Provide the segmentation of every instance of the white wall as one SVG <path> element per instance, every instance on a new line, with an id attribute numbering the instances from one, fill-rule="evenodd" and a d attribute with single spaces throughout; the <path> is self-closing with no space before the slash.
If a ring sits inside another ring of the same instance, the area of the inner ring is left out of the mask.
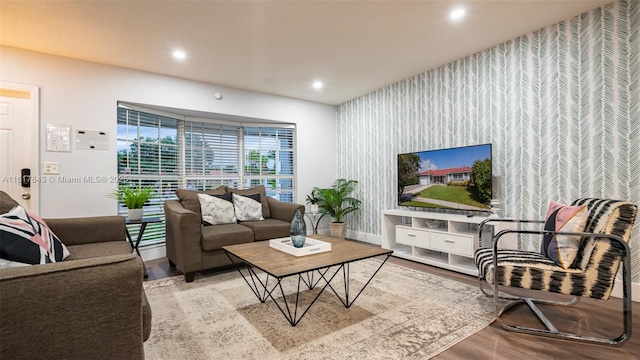
<path id="1" fill-rule="evenodd" d="M 41 91 L 40 162 L 55 161 L 60 162 L 60 176 L 76 177 L 93 176 L 117 176 L 116 137 L 116 108 L 118 101 L 123 101 L 295 123 L 297 131 L 297 186 L 296 201 L 303 204 L 306 194 L 315 186 L 329 186 L 336 176 L 336 107 L 328 105 L 253 92 L 66 58 L 2 46 L 0 50 L 0 80 L 4 81 L 38 86 Z M 41 184 L 40 213 L 43 217 L 63 217 L 113 215 L 117 213 L 116 203 L 105 195 L 115 188 L 115 183 L 85 183 L 73 184 L 56 182 Z M 105 151 L 72 149 L 70 153 L 46 152 L 43 128 L 47 124 L 72 125 L 72 132 L 78 129 L 107 131 L 109 135 L 109 149 Z M 214 98 L 216 91 L 224 95 L 223 100 L 219 101 Z"/>

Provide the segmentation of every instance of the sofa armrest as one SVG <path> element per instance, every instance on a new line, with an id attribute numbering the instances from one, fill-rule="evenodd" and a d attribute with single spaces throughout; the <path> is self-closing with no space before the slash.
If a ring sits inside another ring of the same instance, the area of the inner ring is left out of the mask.
<path id="1" fill-rule="evenodd" d="M 0 270 L 0 319 L 0 359 L 45 359 L 49 358 L 70 359 L 119 359 L 124 353 L 128 359 L 144 359 L 142 314 L 143 294 L 143 266 L 138 256 L 134 254 L 117 255 Z"/>
<path id="2" fill-rule="evenodd" d="M 168 200 L 164 202 L 166 233 L 166 250 L 167 256 L 184 274 L 202 270 L 201 225 L 202 221 L 200 216 L 193 212 L 183 207 L 179 201 L 175 200 Z"/>
<path id="3" fill-rule="evenodd" d="M 299 209 L 301 210 L 301 214 L 304 215 L 305 208 L 304 205 L 292 203 L 288 203 L 282 202 L 272 197 L 267 197 L 270 210 L 272 218 L 284 221 L 290 222 L 293 220 L 296 210 Z"/>
<path id="4" fill-rule="evenodd" d="M 126 235 L 125 218 L 121 216 L 99 216 L 97 217 L 71 218 L 49 219 L 44 219 L 46 223 L 50 228 L 60 239 L 66 246 L 111 241 L 126 241 Z"/>

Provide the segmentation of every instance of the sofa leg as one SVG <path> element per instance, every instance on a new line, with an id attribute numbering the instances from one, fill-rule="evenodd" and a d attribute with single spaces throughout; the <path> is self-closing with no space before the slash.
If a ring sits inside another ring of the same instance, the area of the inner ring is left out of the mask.
<path id="1" fill-rule="evenodd" d="M 191 273 L 186 273 L 184 274 L 185 280 L 187 283 L 195 281 L 194 280 L 195 276 L 195 272 L 189 272 Z"/>
<path id="2" fill-rule="evenodd" d="M 169 259 L 168 260 L 170 268 L 175 268 L 175 263 L 173 262 Z"/>

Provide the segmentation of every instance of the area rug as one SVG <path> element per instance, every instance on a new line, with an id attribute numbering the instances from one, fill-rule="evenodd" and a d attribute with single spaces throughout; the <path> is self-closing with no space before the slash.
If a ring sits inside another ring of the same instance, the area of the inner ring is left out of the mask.
<path id="1" fill-rule="evenodd" d="M 493 321 L 491 299 L 484 297 L 476 287 L 390 263 L 386 263 L 350 308 L 345 308 L 332 291 L 324 291 L 296 327 L 292 327 L 272 301 L 260 302 L 237 271 L 205 276 L 197 276 L 194 282 L 187 284 L 181 276 L 145 282 L 144 286 L 153 314 L 151 337 L 144 344 L 147 359 L 345 359 L 428 359 L 484 328 Z M 379 265 L 379 260 L 370 259 L 351 264 L 350 297 L 355 295 Z M 297 283 L 294 277 L 284 283 L 285 294 L 290 297 Z M 318 290 L 318 287 L 301 292 L 301 302 L 310 301 Z M 341 272 L 331 283 L 339 294 L 344 295 Z"/>

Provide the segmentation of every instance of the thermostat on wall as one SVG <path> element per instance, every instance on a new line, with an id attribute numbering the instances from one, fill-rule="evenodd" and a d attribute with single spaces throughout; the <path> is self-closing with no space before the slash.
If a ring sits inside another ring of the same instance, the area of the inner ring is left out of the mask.
<path id="1" fill-rule="evenodd" d="M 108 150 L 108 133 L 104 131 L 76 130 L 76 149 L 101 150 Z"/>

